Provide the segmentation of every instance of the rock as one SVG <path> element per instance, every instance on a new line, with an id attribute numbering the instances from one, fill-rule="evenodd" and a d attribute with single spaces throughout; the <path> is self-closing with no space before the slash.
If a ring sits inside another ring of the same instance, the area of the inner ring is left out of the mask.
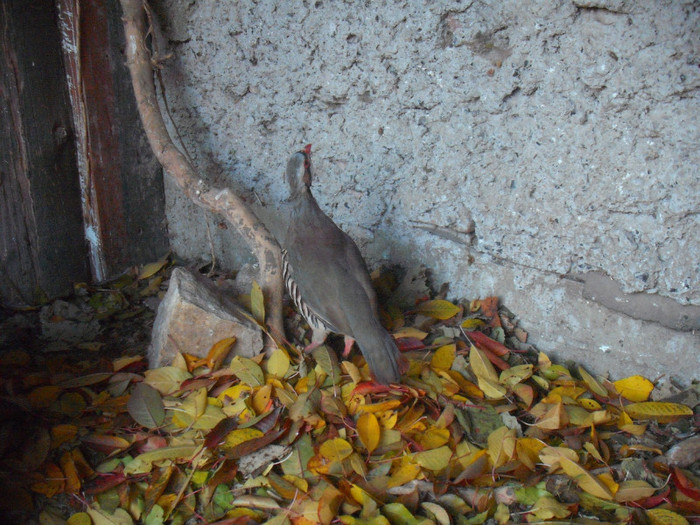
<path id="1" fill-rule="evenodd" d="M 41 335 L 43 339 L 54 342 L 71 344 L 93 340 L 100 332 L 100 323 L 95 317 L 95 312 L 86 305 L 81 306 L 61 300 L 57 300 L 42 308 L 40 312 Z"/>
<path id="2" fill-rule="evenodd" d="M 241 306 L 224 293 L 212 282 L 199 274 L 177 267 L 172 274 L 168 291 L 158 309 L 148 353 L 149 367 L 154 368 L 170 364 L 176 355 L 181 352 L 201 357 L 205 357 L 216 342 L 231 336 L 236 337 L 236 342 L 225 362 L 229 362 L 234 355 L 251 357 L 259 353 L 263 347 L 263 335 L 259 327 L 252 321 L 245 317 L 245 312 Z"/>
<path id="3" fill-rule="evenodd" d="M 665 456 L 669 465 L 677 466 L 681 468 L 685 468 L 695 464 L 695 466 L 700 459 L 700 435 L 696 435 L 685 440 L 675 445 L 666 452 Z"/>

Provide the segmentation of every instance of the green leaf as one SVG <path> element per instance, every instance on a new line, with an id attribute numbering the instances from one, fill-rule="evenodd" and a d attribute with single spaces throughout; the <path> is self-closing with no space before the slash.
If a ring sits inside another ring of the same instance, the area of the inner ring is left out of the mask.
<path id="1" fill-rule="evenodd" d="M 138 383 L 135 387 L 127 403 L 127 409 L 132 418 L 138 423 L 143 426 L 150 429 L 154 429 L 162 425 L 165 418 L 165 413 L 162 398 L 158 391 L 152 387 L 144 383 Z"/>
<path id="2" fill-rule="evenodd" d="M 262 386 L 265 382 L 263 371 L 257 363 L 251 359 L 240 356 L 235 356 L 231 362 L 230 367 L 235 375 L 244 383 L 252 387 Z"/>
<path id="3" fill-rule="evenodd" d="M 182 382 L 192 377 L 190 373 L 182 369 L 172 366 L 168 366 L 145 371 L 145 383 L 151 386 L 163 395 L 167 395 L 178 390 Z"/>
<path id="4" fill-rule="evenodd" d="M 133 520 L 126 510 L 118 507 L 112 515 L 100 509 L 94 508 L 88 508 L 87 512 L 92 520 L 93 525 L 133 525 Z"/>

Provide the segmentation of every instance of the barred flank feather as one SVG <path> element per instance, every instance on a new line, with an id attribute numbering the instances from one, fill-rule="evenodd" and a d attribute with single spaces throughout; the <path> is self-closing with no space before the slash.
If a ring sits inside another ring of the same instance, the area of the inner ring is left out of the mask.
<path id="1" fill-rule="evenodd" d="M 285 287 L 293 302 L 299 312 L 304 318 L 313 330 L 324 331 L 331 331 L 332 329 L 326 322 L 310 309 L 306 302 L 302 298 L 297 285 L 292 276 L 293 271 L 288 261 L 287 250 L 282 250 L 283 266 L 282 270 Z"/>

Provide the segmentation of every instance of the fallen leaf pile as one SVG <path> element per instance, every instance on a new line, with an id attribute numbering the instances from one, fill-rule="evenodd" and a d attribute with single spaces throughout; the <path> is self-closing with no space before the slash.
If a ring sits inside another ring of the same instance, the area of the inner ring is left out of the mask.
<path id="1" fill-rule="evenodd" d="M 698 419 L 690 406 L 676 402 L 650 401 L 654 383 L 638 375 L 614 382 L 589 374 L 581 365 L 561 366 L 525 344 L 526 335 L 494 298 L 456 304 L 441 298 L 424 298 L 405 311 L 390 307 L 385 320 L 410 365 L 401 385 L 383 386 L 373 383 L 359 351 L 343 362 L 330 346 L 321 346 L 307 356 L 302 345 L 282 344 L 269 354 L 252 359 L 237 356 L 224 365 L 234 339 L 218 342 L 204 358 L 183 354 L 170 366 L 149 370 L 142 355 L 74 361 L 57 355 L 37 366 L 32 354 L 19 347 L 0 355 L 2 398 L 0 434 L 0 486 L 4 510 L 39 508 L 43 525 L 215 524 L 332 524 L 361 525 L 519 523 L 629 523 L 680 524 L 700 521 L 700 482 L 697 465 L 678 458 L 698 456 Z M 134 290 L 156 292 L 162 281 L 144 271 Z M 259 291 L 254 288 L 250 300 L 254 318 L 264 318 Z"/>

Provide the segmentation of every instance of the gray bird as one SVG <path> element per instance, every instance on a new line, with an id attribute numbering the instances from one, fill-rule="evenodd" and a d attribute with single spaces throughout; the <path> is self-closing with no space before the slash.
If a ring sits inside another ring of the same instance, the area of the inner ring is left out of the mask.
<path id="1" fill-rule="evenodd" d="M 304 150 L 293 154 L 287 164 L 286 177 L 290 190 L 290 213 L 286 235 L 283 244 L 283 276 L 287 290 L 298 309 L 313 330 L 312 341 L 307 350 L 322 344 L 329 332 L 345 335 L 345 351 L 350 351 L 353 341 L 357 343 L 376 381 L 385 384 L 399 381 L 404 365 L 393 337 L 383 328 L 378 317 L 376 296 L 365 264 L 358 248 L 351 238 L 337 226 L 320 208 L 310 191 L 312 176 L 309 145 Z"/>

